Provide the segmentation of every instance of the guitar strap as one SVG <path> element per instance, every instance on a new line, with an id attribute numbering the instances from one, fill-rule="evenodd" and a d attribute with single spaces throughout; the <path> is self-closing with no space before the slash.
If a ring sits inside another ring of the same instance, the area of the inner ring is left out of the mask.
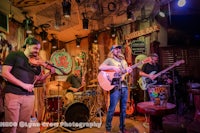
<path id="1" fill-rule="evenodd" d="M 122 60 L 120 61 L 121 65 L 121 69 L 122 75 L 126 73 L 127 73 L 127 69 L 126 71 L 124 64 L 123 66 Z M 127 81 L 126 83 L 125 77 L 122 82 L 122 87 L 125 86 L 127 86 Z"/>

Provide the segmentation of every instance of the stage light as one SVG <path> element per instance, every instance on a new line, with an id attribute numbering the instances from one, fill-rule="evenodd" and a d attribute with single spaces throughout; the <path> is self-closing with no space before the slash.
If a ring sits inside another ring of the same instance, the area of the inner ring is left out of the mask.
<path id="1" fill-rule="evenodd" d="M 186 2 L 186 0 L 179 0 L 177 4 L 180 8 L 181 7 L 185 6 Z"/>
<path id="2" fill-rule="evenodd" d="M 64 17 L 66 17 L 66 18 L 70 17 L 71 13 L 71 5 L 70 0 L 63 0 L 62 4 Z"/>

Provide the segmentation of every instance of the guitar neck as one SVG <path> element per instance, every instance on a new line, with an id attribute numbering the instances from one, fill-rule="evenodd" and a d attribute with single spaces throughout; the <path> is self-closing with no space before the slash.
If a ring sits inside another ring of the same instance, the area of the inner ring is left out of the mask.
<path id="1" fill-rule="evenodd" d="M 173 65 L 169 67 L 159 72 L 160 73 L 155 74 L 155 77 L 157 77 L 166 72 L 175 67 L 175 65 Z"/>
<path id="2" fill-rule="evenodd" d="M 143 64 L 143 62 L 141 61 L 131 66 L 132 69 L 136 68 L 138 66 Z"/>

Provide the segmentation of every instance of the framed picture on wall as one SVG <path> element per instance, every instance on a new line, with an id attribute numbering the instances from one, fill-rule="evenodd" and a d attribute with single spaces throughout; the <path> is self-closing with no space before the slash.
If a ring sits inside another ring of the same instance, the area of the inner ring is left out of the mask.
<path id="1" fill-rule="evenodd" d="M 4 12 L 0 11 L 0 32 L 9 33 L 9 21 L 8 14 L 7 16 Z"/>

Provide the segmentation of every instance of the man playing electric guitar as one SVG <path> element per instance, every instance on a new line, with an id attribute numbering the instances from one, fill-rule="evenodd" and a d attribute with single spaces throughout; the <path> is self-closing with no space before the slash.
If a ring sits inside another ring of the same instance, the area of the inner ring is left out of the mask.
<path id="1" fill-rule="evenodd" d="M 156 76 L 155 74 L 161 70 L 160 67 L 159 63 L 158 65 L 159 56 L 155 53 L 154 53 L 150 55 L 151 59 L 152 60 L 148 63 L 143 65 L 142 69 L 139 73 L 140 76 L 142 76 L 139 80 L 139 84 L 142 90 L 147 90 L 148 86 L 148 85 L 152 84 L 156 84 L 152 82 L 156 82 L 153 80 L 157 77 Z M 149 98 L 147 94 L 148 100 Z M 159 82 L 156 83 L 159 84 Z M 147 93 L 148 95 L 148 92 Z"/>

